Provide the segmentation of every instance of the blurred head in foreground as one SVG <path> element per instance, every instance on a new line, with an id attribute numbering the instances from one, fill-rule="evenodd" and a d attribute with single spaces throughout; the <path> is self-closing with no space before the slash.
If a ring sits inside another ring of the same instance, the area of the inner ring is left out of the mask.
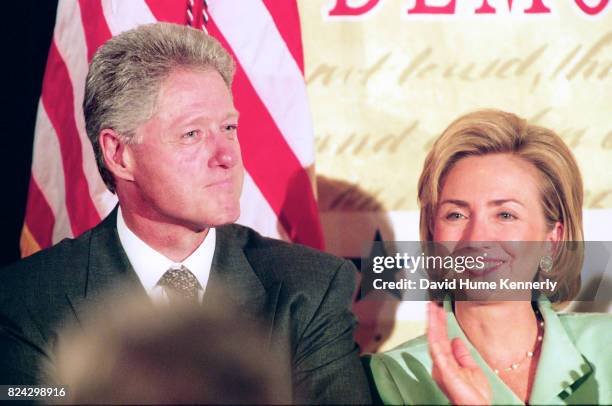
<path id="1" fill-rule="evenodd" d="M 54 365 L 47 370 L 48 384 L 67 385 L 69 394 L 68 403 L 157 403 L 256 404 L 289 403 L 291 399 L 291 386 L 288 360 L 281 355 L 271 353 L 261 331 L 256 326 L 235 317 L 228 305 L 218 305 L 214 309 L 177 304 L 159 307 L 144 299 L 111 299 L 107 302 L 119 307 L 121 311 L 110 311 L 102 305 L 81 327 L 70 330 L 59 340 Z"/>
<path id="2" fill-rule="evenodd" d="M 476 246 L 475 242 L 545 241 L 555 247 L 551 253 L 552 265 L 544 274 L 538 270 L 537 262 L 529 272 L 528 279 L 545 277 L 558 282 L 555 292 L 546 293 L 553 302 L 571 300 L 579 290 L 583 254 L 581 249 L 569 249 L 568 241 L 582 242 L 583 238 L 582 221 L 583 187 L 579 169 L 572 153 L 560 137 L 551 130 L 534 125 L 513 114 L 497 110 L 482 110 L 464 115 L 451 123 L 434 144 L 425 161 L 418 187 L 418 196 L 420 208 L 420 236 L 423 241 L 457 242 L 456 248 Z M 512 245 L 500 243 L 488 258 L 497 258 L 503 266 L 519 260 L 507 247 Z M 538 244 L 527 244 L 531 248 Z"/>

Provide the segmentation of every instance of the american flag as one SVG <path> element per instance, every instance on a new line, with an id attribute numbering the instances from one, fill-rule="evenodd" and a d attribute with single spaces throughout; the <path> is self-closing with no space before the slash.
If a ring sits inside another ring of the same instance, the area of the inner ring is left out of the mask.
<path id="1" fill-rule="evenodd" d="M 38 107 L 34 141 L 32 170 L 24 225 L 20 242 L 22 257 L 54 244 L 67 237 L 76 237 L 94 226 L 111 211 L 117 202 L 116 196 L 107 190 L 97 170 L 92 148 L 86 134 L 82 109 L 85 79 L 89 62 L 98 48 L 112 36 L 141 24 L 162 21 L 191 25 L 205 30 L 221 42 L 234 56 L 238 65 L 233 87 L 235 105 L 240 112 L 241 131 L 239 136 L 246 173 L 241 203 L 242 214 L 238 222 L 251 227 L 265 235 L 323 248 L 323 238 L 313 189 L 314 149 L 312 125 L 303 74 L 304 66 L 298 9 L 295 0 L 258 0 L 60 0 Z"/>

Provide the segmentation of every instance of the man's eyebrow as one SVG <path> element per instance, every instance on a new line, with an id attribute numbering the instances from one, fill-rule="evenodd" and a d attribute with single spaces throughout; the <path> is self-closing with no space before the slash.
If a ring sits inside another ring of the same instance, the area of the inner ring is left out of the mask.
<path id="1" fill-rule="evenodd" d="M 177 117 L 171 121 L 170 125 L 189 125 L 199 121 L 202 117 L 196 113 L 190 112 Z M 229 119 L 238 119 L 240 113 L 236 110 L 231 110 L 223 116 L 222 122 Z"/>
<path id="2" fill-rule="evenodd" d="M 226 114 L 224 119 L 227 119 L 234 118 L 238 119 L 240 114 L 237 110 L 232 110 Z"/>

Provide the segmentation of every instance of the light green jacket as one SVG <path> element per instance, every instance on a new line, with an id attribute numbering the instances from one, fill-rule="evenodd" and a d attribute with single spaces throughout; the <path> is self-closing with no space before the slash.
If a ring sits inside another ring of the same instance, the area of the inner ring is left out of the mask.
<path id="1" fill-rule="evenodd" d="M 541 299 L 538 304 L 545 323 L 545 330 L 541 354 L 528 404 L 612 404 L 612 314 L 557 314 L 546 299 Z M 384 404 L 450 404 L 431 377 L 431 363 L 426 336 L 420 336 L 388 352 L 367 356 L 365 360 L 373 387 Z M 493 404 L 516 405 L 524 404 L 505 384 L 486 363 L 466 338 L 452 312 L 451 305 L 447 300 L 445 307 L 447 314 L 449 338 L 461 337 L 468 346 L 474 358 L 487 375 L 493 394 Z"/>

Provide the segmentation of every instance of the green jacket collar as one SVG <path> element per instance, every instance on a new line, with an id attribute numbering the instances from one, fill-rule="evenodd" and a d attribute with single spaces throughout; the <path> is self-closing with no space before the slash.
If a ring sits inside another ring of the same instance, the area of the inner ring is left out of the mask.
<path id="1" fill-rule="evenodd" d="M 592 368 L 574 345 L 568 336 L 560 320 L 547 299 L 542 297 L 537 304 L 545 322 L 545 329 L 541 353 L 532 391 L 529 400 L 529 404 L 564 404 L 563 400 L 583 382 L 592 372 Z M 444 305 L 447 314 L 449 338 L 459 337 L 467 344 L 475 360 L 481 367 L 489 380 L 493 395 L 493 404 L 524 404 L 505 384 L 488 365 L 468 340 L 461 329 L 453 313 L 451 300 L 445 300 Z"/>
<path id="2" fill-rule="evenodd" d="M 546 298 L 542 298 L 537 302 L 545 323 L 545 330 L 540 358 L 530 399 L 530 404 L 550 404 L 554 402 L 564 404 L 563 400 L 579 387 L 593 372 L 592 368 L 572 342 L 555 311 L 551 308 L 551 304 Z"/>

